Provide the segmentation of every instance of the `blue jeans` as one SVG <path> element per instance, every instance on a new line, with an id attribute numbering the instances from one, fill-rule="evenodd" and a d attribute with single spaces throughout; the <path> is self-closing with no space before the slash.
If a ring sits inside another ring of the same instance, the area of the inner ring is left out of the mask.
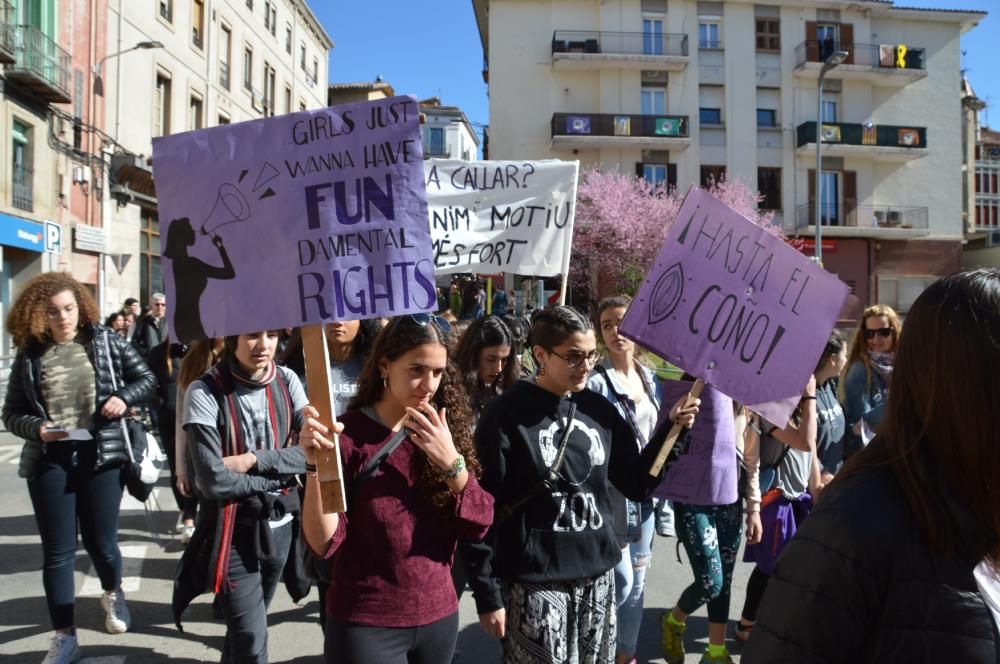
<path id="1" fill-rule="evenodd" d="M 640 504 L 639 538 L 622 550 L 622 558 L 614 568 L 618 622 L 617 651 L 633 655 L 636 651 L 643 613 L 645 576 L 651 561 L 651 551 L 655 533 L 653 501 L 649 499 Z"/>
<path id="2" fill-rule="evenodd" d="M 105 591 L 117 589 L 121 582 L 121 556 L 117 541 L 119 509 L 122 497 L 120 468 L 95 471 L 96 443 L 88 442 L 55 442 L 47 445 L 45 461 L 27 483 L 43 548 L 43 583 L 52 627 L 57 630 L 74 626 L 74 571 L 78 527 L 84 546 L 92 561 Z"/>

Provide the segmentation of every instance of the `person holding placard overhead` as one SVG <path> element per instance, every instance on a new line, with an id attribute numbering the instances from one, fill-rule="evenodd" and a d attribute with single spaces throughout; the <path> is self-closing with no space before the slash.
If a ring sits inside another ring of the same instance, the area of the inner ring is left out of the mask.
<path id="1" fill-rule="evenodd" d="M 327 662 L 404 664 L 409 663 L 445 664 L 453 658 L 458 629 L 458 603 L 451 579 L 452 561 L 458 540 L 479 540 L 485 535 L 493 517 L 493 499 L 478 483 L 479 465 L 472 441 L 472 418 L 459 372 L 450 359 L 453 343 L 450 323 L 438 316 L 417 314 L 394 317 L 376 339 L 361 374 L 357 393 L 337 425 L 348 511 L 342 514 L 324 514 L 315 462 L 317 448 L 332 448 L 330 431 L 317 420 L 309 420 L 299 440 L 307 460 L 303 523 L 305 541 L 316 556 L 335 556 L 332 581 L 326 597 L 325 657 Z"/>
<path id="2" fill-rule="evenodd" d="M 216 365 L 186 388 L 183 419 L 193 484 L 200 503 L 195 531 L 183 555 L 175 582 L 174 607 L 176 622 L 191 598 L 209 589 L 215 593 L 227 626 L 221 662 L 267 662 L 267 609 L 282 578 L 288 558 L 296 555 L 296 530 L 293 522 L 300 510 L 296 476 L 307 469 L 301 448 L 291 443 L 293 433 L 302 427 L 307 402 L 301 383 L 292 371 L 273 362 L 279 334 L 276 330 L 224 337 L 222 356 Z"/>
<path id="3" fill-rule="evenodd" d="M 955 273 L 930 285 L 916 300 L 907 315 L 907 333 L 900 339 L 891 382 L 892 397 L 887 403 L 878 437 L 844 465 L 779 561 L 760 608 L 757 624 L 744 652 L 743 663 L 826 662 L 830 664 L 876 662 L 995 664 L 1000 658 L 1000 501 L 997 497 L 1000 454 L 997 436 L 1000 426 L 1000 269 L 986 268 Z"/>
<path id="4" fill-rule="evenodd" d="M 528 342 L 539 368 L 534 379 L 518 381 L 489 405 L 477 424 L 476 439 L 483 468 L 483 485 L 497 499 L 497 517 L 487 541 L 493 548 L 493 560 L 477 583 L 493 585 L 496 604 L 505 608 L 480 621 L 488 633 L 503 640 L 503 661 L 509 664 L 548 662 L 553 663 L 614 662 L 616 646 L 616 613 L 613 569 L 623 556 L 613 528 L 614 514 L 608 489 L 610 482 L 630 500 L 644 501 L 661 479 L 649 472 L 660 446 L 652 443 L 640 452 L 635 433 L 607 399 L 586 388 L 588 377 L 599 356 L 592 324 L 583 315 L 566 306 L 552 306 L 535 313 Z M 697 400 L 688 405 L 686 395 L 671 407 L 670 420 L 690 426 L 698 410 Z"/>
<path id="5" fill-rule="evenodd" d="M 863 448 L 872 437 L 875 429 L 881 422 L 889 395 L 889 384 L 894 362 L 895 349 L 901 335 L 902 324 L 896 312 L 888 305 L 874 305 L 865 309 L 859 322 L 838 388 L 838 395 L 843 405 L 848 429 L 844 453 L 848 457 Z"/>
<path id="6" fill-rule="evenodd" d="M 75 627 L 74 561 L 78 531 L 104 589 L 100 599 L 108 633 L 124 633 L 132 624 L 121 587 L 122 559 L 117 540 L 119 509 L 122 497 L 121 467 L 130 459 L 121 419 L 131 406 L 143 403 L 152 395 L 156 379 L 126 339 L 99 324 L 99 308 L 86 288 L 67 273 L 47 271 L 30 279 L 11 306 L 5 323 L 17 349 L 2 410 L 5 429 L 24 440 L 18 475 L 26 479 L 42 545 L 42 577 L 50 620 L 55 632 L 43 664 L 63 664 L 81 659 Z"/>

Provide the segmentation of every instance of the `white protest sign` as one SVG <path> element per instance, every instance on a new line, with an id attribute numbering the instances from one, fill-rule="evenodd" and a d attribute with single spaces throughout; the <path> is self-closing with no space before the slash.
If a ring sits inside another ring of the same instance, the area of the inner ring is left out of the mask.
<path id="1" fill-rule="evenodd" d="M 430 159 L 424 162 L 432 243 L 436 274 L 507 272 L 538 276 L 553 276 L 565 273 L 568 269 L 575 213 L 578 163 L 555 160 L 531 161 L 484 161 L 472 162 Z"/>

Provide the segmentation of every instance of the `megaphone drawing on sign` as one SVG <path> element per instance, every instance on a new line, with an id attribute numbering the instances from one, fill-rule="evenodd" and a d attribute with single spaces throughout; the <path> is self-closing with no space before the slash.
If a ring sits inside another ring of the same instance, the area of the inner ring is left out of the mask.
<path id="1" fill-rule="evenodd" d="M 200 226 L 201 235 L 214 235 L 219 228 L 231 223 L 246 221 L 250 216 L 250 207 L 243 193 L 234 185 L 230 183 L 224 183 L 220 185 L 217 199 L 211 211 Z"/>

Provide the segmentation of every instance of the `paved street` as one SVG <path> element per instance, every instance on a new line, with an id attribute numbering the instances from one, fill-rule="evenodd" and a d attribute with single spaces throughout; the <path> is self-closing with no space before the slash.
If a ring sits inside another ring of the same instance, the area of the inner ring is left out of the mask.
<path id="1" fill-rule="evenodd" d="M 86 554 L 80 549 L 77 559 L 77 608 L 78 636 L 88 664 L 102 664 L 218 661 L 225 625 L 212 619 L 208 595 L 201 598 L 187 611 L 184 634 L 173 625 L 169 607 L 171 582 L 180 551 L 179 539 L 173 533 L 176 514 L 165 476 L 154 493 L 162 509 L 154 511 L 148 521 L 142 505 L 127 496 L 123 499 L 119 538 L 124 560 L 123 583 L 133 620 L 132 632 L 116 637 L 103 630 L 103 613 L 99 605 L 100 586 Z M 41 549 L 25 484 L 16 474 L 20 442 L 7 433 L 0 433 L 0 584 L 0 661 L 36 664 L 44 657 L 50 637 L 41 578 Z M 316 621 L 318 603 L 314 597 L 297 607 L 280 588 L 270 611 L 270 656 L 272 662 L 316 662 L 322 651 L 322 637 Z M 690 568 L 677 562 L 674 539 L 656 538 L 653 569 L 647 580 L 645 619 L 640 641 L 640 662 L 664 662 L 659 655 L 659 616 L 690 580 Z M 467 592 L 462 602 L 458 662 L 480 664 L 497 661 L 499 646 L 479 629 L 472 600 Z M 687 662 L 697 662 L 708 638 L 704 608 L 689 621 Z M 732 615 L 740 609 L 750 566 L 739 563 L 734 586 Z"/>

